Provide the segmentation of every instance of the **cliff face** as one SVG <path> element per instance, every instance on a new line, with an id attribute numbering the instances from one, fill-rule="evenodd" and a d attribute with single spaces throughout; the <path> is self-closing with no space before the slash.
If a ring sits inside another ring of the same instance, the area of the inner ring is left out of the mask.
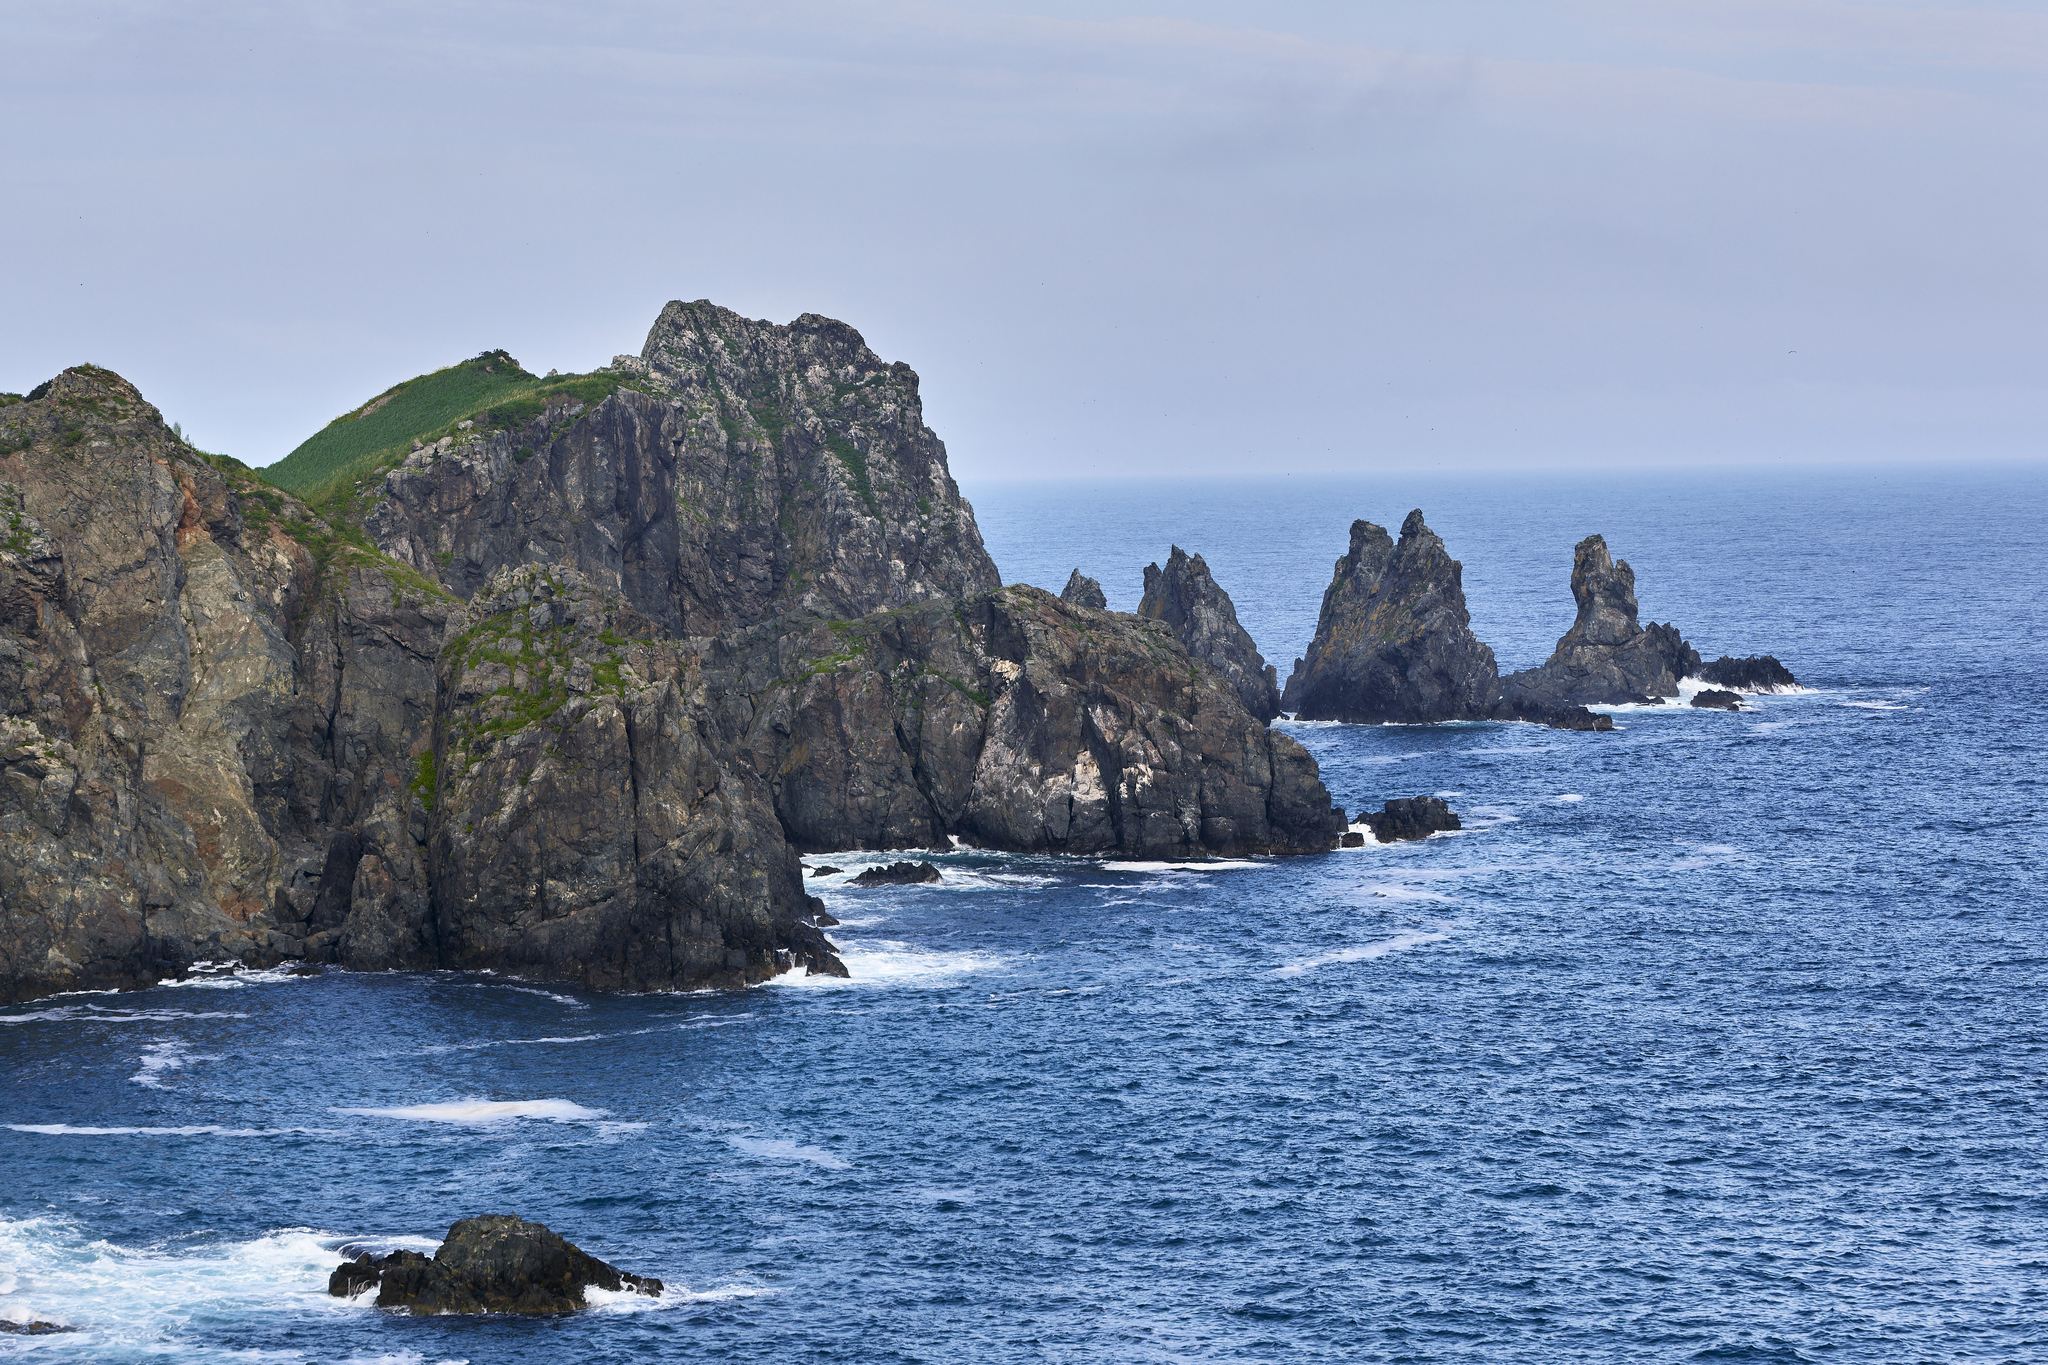
<path id="1" fill-rule="evenodd" d="M 1603 537 L 1593 534 L 1575 546 L 1571 586 L 1578 617 L 1543 666 L 1510 675 L 1502 684 L 1509 703 L 1547 707 L 1621 704 L 1677 695 L 1679 680 L 1700 670 L 1700 657 L 1671 624 L 1640 626 L 1633 571 L 1626 561 L 1613 561 Z"/>
<path id="2" fill-rule="evenodd" d="M 836 617 L 992 589 L 999 581 L 967 504 L 948 472 L 943 444 L 923 423 L 917 376 L 905 364 L 885 365 L 847 325 L 807 314 L 785 328 L 700 302 L 668 304 L 650 332 L 640 359 L 624 358 L 619 391 L 589 408 L 576 400 L 538 412 L 521 425 L 442 439 L 387 475 L 368 526 L 381 548 L 465 598 L 502 567 L 534 561 L 572 566 L 674 635 L 713 635 L 801 608 Z"/>
<path id="3" fill-rule="evenodd" d="M 1404 521 L 1398 546 L 1383 527 L 1363 521 L 1353 523 L 1349 553 L 1338 561 L 1320 611 L 1316 633 L 1306 657 L 1297 661 L 1280 706 L 1304 719 L 1407 723 L 1488 718 L 1498 701 L 1498 671 L 1492 650 L 1473 635 L 1462 587 L 1462 568 L 1416 509 Z"/>
<path id="4" fill-rule="evenodd" d="M 1068 604 L 1036 588 L 1015 586 L 956 602 L 920 605 L 855 621 L 786 621 L 721 644 L 705 664 L 711 692 L 724 698 L 725 731 L 775 787 L 777 808 L 792 840 L 803 850 L 946 846 L 950 835 L 977 846 L 1015 850 L 1162 857 L 1327 850 L 1344 828 L 1305 749 L 1246 712 L 1228 683 L 1194 663 L 1163 624 Z"/>
<path id="5" fill-rule="evenodd" d="M 1190 556 L 1174 545 L 1164 571 L 1155 562 L 1144 570 L 1144 594 L 1137 614 L 1167 623 L 1191 657 L 1215 670 L 1237 693 L 1245 708 L 1263 723 L 1273 720 L 1281 711 L 1276 669 L 1266 664 L 1248 633 L 1241 627 L 1228 594 L 1215 581 L 1201 555 Z"/>
<path id="6" fill-rule="evenodd" d="M 0 410 L 0 514 L 6 524 L 0 555 L 0 763 L 0 998 L 139 983 L 202 956 L 263 955 L 274 910 L 308 889 L 299 876 L 309 856 L 290 737 L 300 707 L 289 628 L 312 576 L 307 551 L 277 533 L 270 504 L 249 518 L 232 479 L 178 442 L 135 389 L 110 372 L 81 366 L 40 387 L 30 401 Z"/>
<path id="7" fill-rule="evenodd" d="M 616 361 L 609 396 L 498 408 L 433 440 L 320 515 L 234 464 L 190 450 L 117 375 L 81 366 L 0 412 L 0 999 L 149 982 L 202 958 L 264 964 L 297 957 L 360 968 L 489 966 L 604 988 L 671 989 L 755 982 L 782 970 L 844 971 L 810 920 L 796 850 L 970 842 L 1001 849 L 1177 855 L 1328 849 L 1343 827 L 1305 750 L 1267 728 L 1161 624 L 1075 606 L 998 580 L 918 405 L 916 375 L 878 361 L 849 327 L 810 316 L 778 328 L 699 303 L 664 309 L 641 358 Z"/>

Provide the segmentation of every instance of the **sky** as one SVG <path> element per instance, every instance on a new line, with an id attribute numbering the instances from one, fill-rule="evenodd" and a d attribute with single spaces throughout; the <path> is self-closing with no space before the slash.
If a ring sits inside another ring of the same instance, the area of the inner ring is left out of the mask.
<path id="1" fill-rule="evenodd" d="M 261 466 L 397 380 L 501 346 L 535 371 L 588 369 L 639 347 L 665 301 L 702 298 L 778 323 L 810 311 L 851 322 L 885 360 L 909 362 L 963 485 L 977 480 L 2039 460 L 2047 411 L 2048 3 L 1952 5 L 1829 0 L 1453 0 L 863 3 L 439 0 L 435 4 L 0 0 L 11 56 L 0 92 L 0 390 L 21 391 L 82 360 L 117 369 L 203 446 Z"/>

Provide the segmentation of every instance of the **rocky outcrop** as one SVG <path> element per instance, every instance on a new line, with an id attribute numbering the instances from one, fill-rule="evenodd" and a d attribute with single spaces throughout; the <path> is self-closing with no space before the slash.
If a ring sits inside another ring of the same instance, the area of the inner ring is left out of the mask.
<path id="1" fill-rule="evenodd" d="M 1493 651 L 1474 636 L 1462 588 L 1462 568 L 1416 509 L 1404 521 L 1398 546 L 1384 528 L 1362 520 L 1353 523 L 1349 553 L 1337 561 L 1308 654 L 1296 662 L 1280 707 L 1302 719 L 1408 723 L 1489 718 L 1498 701 L 1498 673 Z"/>
<path id="2" fill-rule="evenodd" d="M 934 865 L 928 862 L 898 861 L 882 867 L 869 868 L 853 878 L 851 884 L 865 887 L 885 885 L 908 885 L 942 882 L 942 875 Z"/>
<path id="3" fill-rule="evenodd" d="M 1506 702 L 1536 710 L 1577 706 L 1621 704 L 1677 696 L 1679 679 L 1692 675 L 1700 666 L 1699 656 L 1672 624 L 1640 626 L 1633 571 L 1626 561 L 1613 561 L 1603 537 L 1593 534 L 1575 546 L 1571 585 L 1578 617 L 1543 666 L 1504 678 L 1501 691 Z"/>
<path id="4" fill-rule="evenodd" d="M 702 301 L 667 305 L 638 356 L 619 363 L 617 391 L 592 405 L 571 398 L 536 414 L 509 407 L 503 425 L 454 434 L 416 452 L 385 478 L 367 525 L 381 548 L 466 599 L 500 568 L 533 561 L 573 567 L 675 636 L 712 635 L 802 609 L 837 618 L 991 589 L 999 584 L 968 505 L 948 472 L 943 443 L 924 425 L 917 376 L 907 365 L 883 363 L 848 325 L 808 314 L 785 326 L 753 321 Z"/>
<path id="5" fill-rule="evenodd" d="M 1694 708 L 1738 711 L 1743 709 L 1740 695 L 1732 691 L 1712 689 L 1703 689 L 1692 697 L 1690 704 Z"/>
<path id="6" fill-rule="evenodd" d="M 428 847 L 441 966 L 510 969 L 611 989 L 644 990 L 758 982 L 800 962 L 813 971 L 838 969 L 829 944 L 802 920 L 801 867 L 787 845 L 766 783 L 747 765 L 723 760 L 708 732 L 714 724 L 699 658 L 612 594 L 600 593 L 572 569 L 531 564 L 500 571 L 471 599 L 441 655 L 432 745 L 418 784 L 430 808 Z"/>
<path id="7" fill-rule="evenodd" d="M 1175 632 L 1190 657 L 1219 674 L 1236 692 L 1248 712 L 1266 723 L 1280 715 L 1276 669 L 1266 664 L 1248 633 L 1240 626 L 1230 597 L 1214 580 L 1201 555 L 1189 556 L 1173 545 L 1164 571 L 1156 563 L 1146 566 L 1139 615 L 1164 622 Z"/>
<path id="8" fill-rule="evenodd" d="M 1104 611 L 1108 609 L 1105 595 L 1099 580 L 1084 576 L 1077 567 L 1072 572 L 1066 586 L 1060 596 L 1064 602 L 1098 611 Z"/>
<path id="9" fill-rule="evenodd" d="M 1758 693 L 1795 690 L 1799 685 L 1793 674 L 1772 655 L 1737 658 L 1724 656 L 1698 667 L 1694 675 L 1718 687 L 1743 692 Z"/>
<path id="10" fill-rule="evenodd" d="M 769 782 L 790 841 L 803 851 L 947 847 L 951 835 L 972 846 L 1011 850 L 1184 858 L 1329 849 L 1343 827 L 1310 757 L 1291 737 L 1266 729 L 1214 672 L 1196 666 L 1165 623 L 1075 607 L 1037 588 L 1017 585 L 952 603 L 920 604 L 851 621 L 790 618 L 715 642 L 704 663 L 709 694 L 721 700 L 723 734 Z"/>
<path id="11" fill-rule="evenodd" d="M 1421 840 L 1433 833 L 1461 830 L 1462 826 L 1458 817 L 1441 797 L 1422 796 L 1413 798 L 1389 800 L 1377 813 L 1360 813 L 1357 822 L 1369 826 L 1378 842 L 1385 843 L 1403 840 Z"/>
<path id="12" fill-rule="evenodd" d="M 798 851 L 950 846 L 1176 857 L 1327 850 L 1343 828 L 1306 750 L 1268 729 L 1166 626 L 998 582 L 918 404 L 916 375 L 876 359 L 849 327 L 810 316 L 780 329 L 701 304 L 672 304 L 639 356 L 615 362 L 608 396 L 491 409 L 316 512 L 229 461 L 190 450 L 118 375 L 79 366 L 0 413 L 0 999 L 151 983 L 202 959 L 267 965 L 290 957 L 360 969 L 486 967 L 611 989 L 684 989 L 754 982 L 789 969 L 844 973 L 819 927 L 832 922 L 803 890 Z"/>
<path id="13" fill-rule="evenodd" d="M 337 1268 L 330 1277 L 329 1293 L 349 1298 L 376 1286 L 378 1308 L 404 1309 L 416 1315 L 503 1313 L 541 1316 L 568 1313 L 586 1308 L 585 1287 L 659 1297 L 664 1287 L 661 1280 L 630 1274 L 587 1254 L 545 1226 L 508 1215 L 490 1215 L 457 1221 L 432 1257 L 401 1249 L 376 1259 L 365 1253 Z"/>

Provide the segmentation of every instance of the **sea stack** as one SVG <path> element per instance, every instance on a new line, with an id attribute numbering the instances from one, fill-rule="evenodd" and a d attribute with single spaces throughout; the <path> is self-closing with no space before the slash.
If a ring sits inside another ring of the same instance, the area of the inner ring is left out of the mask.
<path id="1" fill-rule="evenodd" d="M 1573 626 L 1559 639 L 1553 655 L 1539 668 L 1518 672 L 1503 680 L 1503 697 L 1509 707 L 1546 710 L 1574 706 L 1623 704 L 1677 696 L 1679 679 L 1697 673 L 1701 658 L 1672 624 L 1639 625 L 1634 573 L 1627 561 L 1614 561 L 1602 536 L 1595 533 L 1576 545 L 1570 586 L 1578 609 Z"/>
<path id="2" fill-rule="evenodd" d="M 1062 601 L 1102 612 L 1108 609 L 1105 594 L 1099 581 L 1081 574 L 1079 569 L 1075 568 L 1060 596 Z"/>
<path id="3" fill-rule="evenodd" d="M 1361 520 L 1352 525 L 1349 552 L 1336 562 L 1333 579 L 1325 593 L 1313 642 L 1290 676 L 1281 708 L 1304 719 L 1407 723 L 1490 718 L 1498 696 L 1498 671 L 1493 651 L 1473 635 L 1462 585 L 1462 568 L 1416 508 L 1404 521 L 1398 546 L 1383 527 Z"/>
<path id="4" fill-rule="evenodd" d="M 1191 657 L 1220 674 L 1236 692 L 1248 712 L 1263 722 L 1270 722 L 1281 712 L 1276 670 L 1262 658 L 1249 634 L 1240 626 L 1230 597 L 1215 581 L 1201 555 L 1190 556 L 1173 545 L 1164 571 L 1156 563 L 1146 566 L 1139 615 L 1162 621 L 1172 628 Z"/>

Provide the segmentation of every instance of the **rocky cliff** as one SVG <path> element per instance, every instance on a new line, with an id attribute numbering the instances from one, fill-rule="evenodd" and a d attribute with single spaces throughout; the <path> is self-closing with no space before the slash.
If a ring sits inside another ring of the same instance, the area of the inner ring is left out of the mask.
<path id="1" fill-rule="evenodd" d="M 1398 545 L 1383 527 L 1362 520 L 1353 523 L 1349 551 L 1335 566 L 1308 654 L 1295 663 L 1280 708 L 1305 719 L 1406 723 L 1489 718 L 1498 704 L 1498 670 L 1492 650 L 1473 635 L 1462 587 L 1462 568 L 1416 509 L 1404 520 Z"/>
<path id="2" fill-rule="evenodd" d="M 1080 569 L 1074 568 L 1060 598 L 1067 602 L 1099 611 L 1108 610 L 1106 596 L 1099 581 L 1081 574 Z"/>
<path id="3" fill-rule="evenodd" d="M 1551 707 L 1621 704 L 1677 696 L 1679 679 L 1698 673 L 1701 658 L 1672 624 L 1640 626 L 1633 571 L 1626 561 L 1614 561 L 1602 536 L 1595 534 L 1576 545 L 1570 584 L 1578 615 L 1548 661 L 1536 669 L 1518 672 L 1503 680 L 1503 696 L 1511 704 Z"/>
<path id="4" fill-rule="evenodd" d="M 1216 671 L 1236 692 L 1248 711 L 1262 721 L 1272 721 L 1281 711 L 1275 668 L 1266 664 L 1248 633 L 1241 627 L 1228 594 L 1215 581 L 1200 554 L 1191 557 L 1174 545 L 1164 571 L 1156 563 L 1146 566 L 1139 615 L 1168 624 L 1190 656 Z"/>
<path id="5" fill-rule="evenodd" d="M 261 964 L 297 957 L 360 968 L 489 966 L 604 988 L 671 989 L 757 981 L 791 968 L 841 972 L 801 886 L 798 849 L 973 843 L 995 848 L 1181 856 L 1328 849 L 1343 826 L 1305 750 L 1267 728 L 1162 625 L 998 584 L 906 366 L 882 364 L 845 325 L 809 316 L 781 328 L 698 303 L 665 308 L 642 353 L 574 386 L 424 430 L 412 453 L 309 506 L 227 460 L 192 451 L 118 375 L 79 366 L 0 415 L 0 999 L 149 982 L 204 958 Z"/>

